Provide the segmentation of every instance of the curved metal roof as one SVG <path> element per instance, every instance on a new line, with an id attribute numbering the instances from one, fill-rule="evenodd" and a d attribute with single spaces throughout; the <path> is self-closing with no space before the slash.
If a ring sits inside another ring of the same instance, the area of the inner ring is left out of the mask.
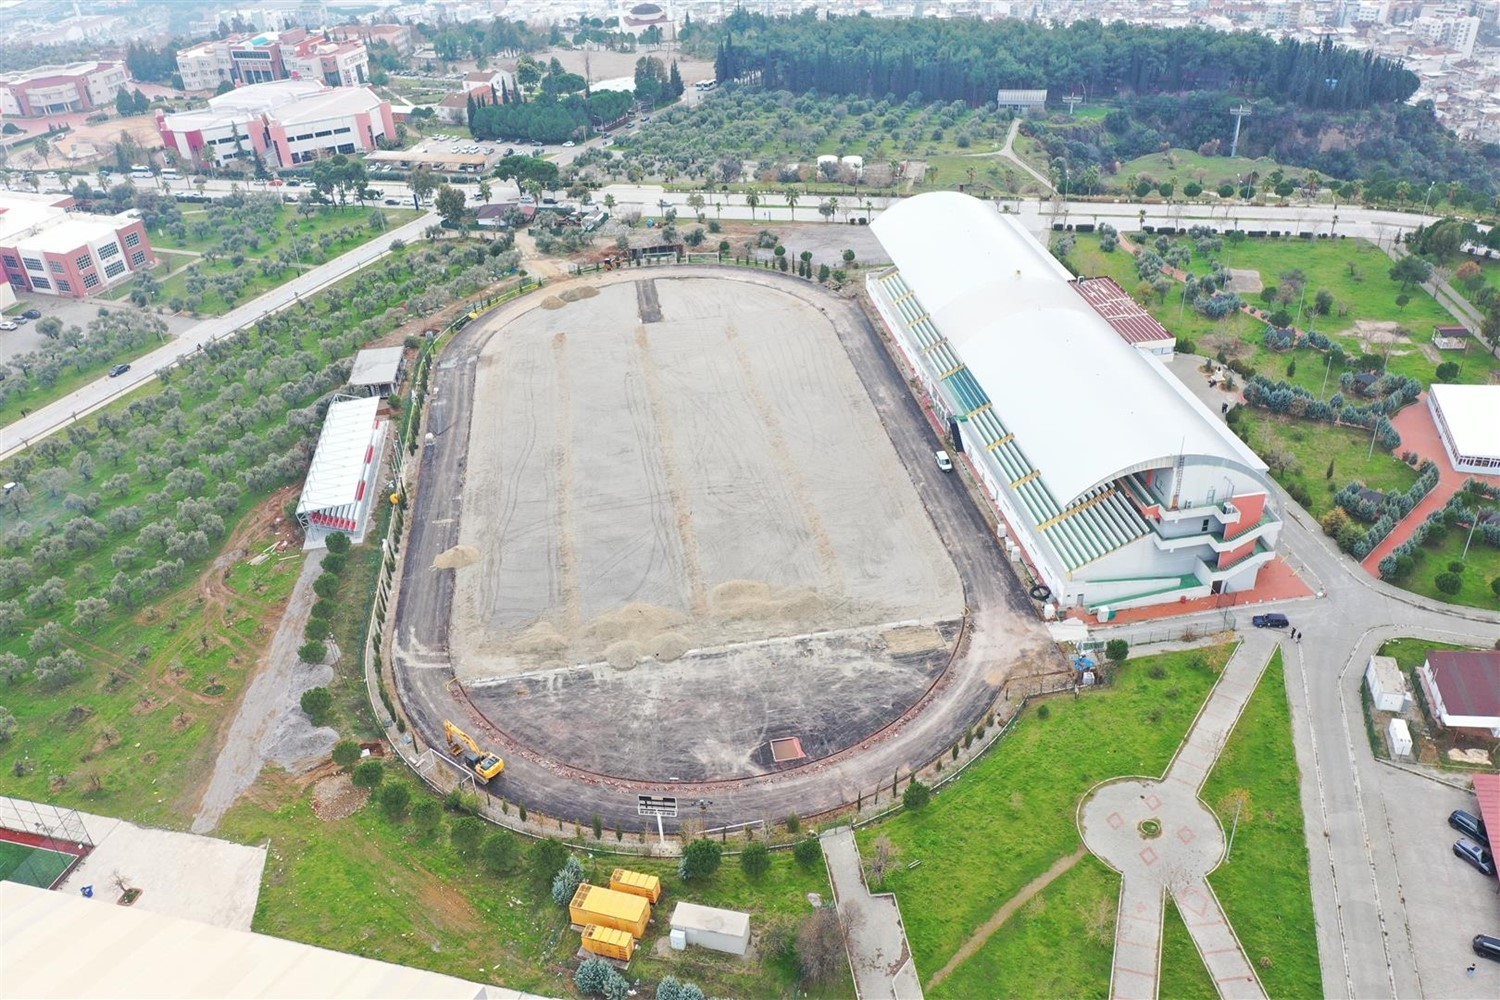
<path id="1" fill-rule="evenodd" d="M 1266 466 L 1159 362 L 1128 345 L 1070 284 L 1072 277 L 1014 217 L 998 213 L 992 205 L 955 192 L 934 192 L 909 199 L 880 214 L 871 227 L 932 320 L 985 391 L 1056 497 L 1070 502 L 1094 486 L 1131 472 L 1175 464 L 1178 456 L 1265 470 Z"/>

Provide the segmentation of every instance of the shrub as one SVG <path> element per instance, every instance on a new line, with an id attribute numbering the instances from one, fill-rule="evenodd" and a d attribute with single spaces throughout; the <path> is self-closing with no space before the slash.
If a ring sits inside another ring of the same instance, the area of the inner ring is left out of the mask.
<path id="1" fill-rule="evenodd" d="M 341 532 L 332 532 L 325 539 L 325 546 L 329 554 L 336 555 L 342 555 L 349 552 L 352 543 L 348 535 Z"/>
<path id="2" fill-rule="evenodd" d="M 679 877 L 685 880 L 709 877 L 717 871 L 721 863 L 722 849 L 718 842 L 703 837 L 689 843 L 683 851 L 679 864 Z"/>
<path id="3" fill-rule="evenodd" d="M 333 761 L 342 771 L 348 771 L 360 761 L 361 749 L 357 742 L 350 740 L 341 740 L 334 746 L 331 755 Z"/>
<path id="4" fill-rule="evenodd" d="M 337 575 L 341 575 L 346 565 L 346 556 L 342 555 L 326 554 L 321 565 L 324 572 Z"/>
<path id="5" fill-rule="evenodd" d="M 326 645 L 321 641 L 312 640 L 304 643 L 298 650 L 298 656 L 301 661 L 308 664 L 319 664 L 323 662 L 327 655 Z"/>
<path id="6" fill-rule="evenodd" d="M 1495 594 L 1497 598 L 1500 598 L 1500 576 L 1498 576 L 1492 580 L 1490 585 L 1493 593 Z"/>
<path id="7" fill-rule="evenodd" d="M 534 875 L 542 879 L 550 879 L 565 863 L 568 857 L 568 850 L 562 843 L 553 838 L 546 838 L 534 844 L 529 853 L 529 861 Z"/>
<path id="8" fill-rule="evenodd" d="M 793 856 L 797 863 L 805 867 L 811 867 L 817 864 L 822 858 L 821 844 L 817 837 L 810 836 L 798 841 L 793 850 Z M 1496 584 L 1500 584 L 1500 578 L 1497 578 Z"/>
<path id="9" fill-rule="evenodd" d="M 787 816 L 784 822 L 785 828 L 789 834 L 796 835 L 800 829 L 800 819 L 798 815 L 794 813 Z"/>
<path id="10" fill-rule="evenodd" d="M 311 618 L 325 620 L 331 618 L 337 610 L 337 603 L 329 599 L 319 599 L 312 606 L 309 613 Z"/>
<path id="11" fill-rule="evenodd" d="M 746 875 L 752 878 L 758 878 L 762 876 L 769 870 L 771 862 L 768 849 L 765 843 L 761 841 L 756 841 L 746 846 L 740 856 L 741 865 Z"/>
<path id="12" fill-rule="evenodd" d="M 309 618 L 304 631 L 305 639 L 315 642 L 320 642 L 328 638 L 331 632 L 331 627 L 328 621 L 324 619 Z"/>
<path id="13" fill-rule="evenodd" d="M 1457 574 L 1461 574 L 1465 567 L 1464 562 L 1456 560 L 1450 562 L 1447 567 L 1449 572 Z"/>
<path id="14" fill-rule="evenodd" d="M 1439 382 L 1450 382 L 1459 375 L 1459 365 L 1455 362 L 1450 361 L 1439 364 L 1436 369 L 1436 376 Z"/>
<path id="15" fill-rule="evenodd" d="M 355 786 L 372 790 L 378 787 L 383 779 L 383 766 L 381 761 L 370 759 L 362 762 L 353 769 L 351 780 Z"/>
<path id="16" fill-rule="evenodd" d="M 586 872 L 576 857 L 570 855 L 563 866 L 553 877 L 551 892 L 554 902 L 561 906 L 567 906 L 580 886 L 586 878 Z"/>
<path id="17" fill-rule="evenodd" d="M 520 851 L 518 838 L 510 830 L 499 830 L 486 838 L 481 849 L 484 862 L 495 874 L 502 874 L 513 870 L 519 858 Z"/>
<path id="18" fill-rule="evenodd" d="M 300 701 L 301 707 L 315 725 L 322 725 L 326 718 L 332 706 L 332 696 L 326 687 L 314 687 L 302 693 Z"/>
<path id="19" fill-rule="evenodd" d="M 1044 703 L 1037 707 L 1037 718 L 1046 721 L 1050 716 L 1050 707 Z"/>
<path id="20" fill-rule="evenodd" d="M 1105 654 L 1110 661 L 1117 664 L 1122 662 L 1128 657 L 1129 647 L 1128 642 L 1123 639 L 1111 639 L 1106 643 Z"/>
<path id="21" fill-rule="evenodd" d="M 313 590 L 318 597 L 331 600 L 336 596 L 339 585 L 339 578 L 337 574 L 324 572 L 314 581 Z"/>
<path id="22" fill-rule="evenodd" d="M 404 818 L 410 805 L 411 793 L 407 785 L 403 783 L 394 783 L 381 788 L 379 794 L 379 800 L 382 810 L 391 821 L 398 821 Z"/>
<path id="23" fill-rule="evenodd" d="M 1454 573 L 1446 572 L 1437 575 L 1434 581 L 1436 588 L 1442 593 L 1449 596 L 1456 595 L 1462 588 L 1463 584 L 1462 577 Z"/>
<path id="24" fill-rule="evenodd" d="M 450 826 L 450 844 L 462 855 L 472 855 L 478 849 L 488 827 L 484 821 L 475 816 L 462 816 Z"/>
<path id="25" fill-rule="evenodd" d="M 422 835 L 429 835 L 437 831 L 441 823 L 441 807 L 435 799 L 423 797 L 411 808 L 411 817 L 414 828 Z"/>
<path id="26" fill-rule="evenodd" d="M 927 805 L 931 797 L 931 791 L 929 787 L 917 780 L 912 780 L 903 793 L 902 800 L 904 809 L 911 811 L 919 811 Z"/>

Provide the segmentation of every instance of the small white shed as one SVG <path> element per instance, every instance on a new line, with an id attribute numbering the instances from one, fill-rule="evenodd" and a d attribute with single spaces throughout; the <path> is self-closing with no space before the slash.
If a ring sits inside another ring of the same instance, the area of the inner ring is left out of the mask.
<path id="1" fill-rule="evenodd" d="M 1398 717 L 1391 720 L 1388 727 L 1388 744 L 1393 757 L 1408 757 L 1412 756 L 1413 743 L 1406 720 Z"/>
<path id="2" fill-rule="evenodd" d="M 1413 705 L 1406 677 L 1394 658 L 1383 656 L 1370 656 L 1365 673 L 1365 679 L 1375 709 L 1382 712 L 1401 713 L 1408 711 Z"/>
<path id="3" fill-rule="evenodd" d="M 679 931 L 688 944 L 736 955 L 745 955 L 750 939 L 750 923 L 748 913 L 710 907 L 679 901 L 673 911 L 670 922 L 672 937 L 676 940 Z"/>

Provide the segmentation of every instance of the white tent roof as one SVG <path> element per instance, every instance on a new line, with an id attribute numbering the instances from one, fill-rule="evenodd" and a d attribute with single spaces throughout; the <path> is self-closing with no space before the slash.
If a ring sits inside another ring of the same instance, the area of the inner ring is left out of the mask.
<path id="1" fill-rule="evenodd" d="M 228 929 L 119 905 L 104 894 L 92 899 L 0 881 L 0 938 L 5 944 L 5 995 L 44 998 L 270 998 L 284 997 L 369 998 L 532 998 L 529 994 L 239 930 Z"/>
<path id="2" fill-rule="evenodd" d="M 1465 457 L 1489 457 L 1500 458 L 1500 386 L 1480 385 L 1433 384 L 1429 390 L 1437 403 L 1447 427 L 1455 453 Z"/>
<path id="3" fill-rule="evenodd" d="M 371 446 L 376 415 L 381 399 L 373 396 L 365 398 L 335 401 L 330 405 L 298 506 L 298 512 L 313 511 L 354 503 L 358 498 L 359 483 L 363 480 L 367 454 Z"/>
<path id="4" fill-rule="evenodd" d="M 1126 343 L 1069 284 L 1073 277 L 1012 217 L 999 214 L 993 206 L 963 194 L 936 191 L 903 201 L 877 217 L 871 227 L 925 310 L 988 395 L 997 412 L 1059 501 L 1069 502 L 1093 486 L 1132 471 L 1175 464 L 1178 455 L 1224 460 L 1262 471 L 1266 466 L 1159 363 Z"/>
<path id="5" fill-rule="evenodd" d="M 393 383 L 396 379 L 405 349 L 396 345 L 395 347 L 363 349 L 356 353 L 349 381 L 351 385 L 361 386 Z"/>

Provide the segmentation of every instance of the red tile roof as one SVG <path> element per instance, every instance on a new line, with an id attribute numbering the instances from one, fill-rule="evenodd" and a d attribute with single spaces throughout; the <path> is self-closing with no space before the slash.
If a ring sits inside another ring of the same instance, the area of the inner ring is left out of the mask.
<path id="1" fill-rule="evenodd" d="M 1127 343 L 1136 344 L 1175 339 L 1173 334 L 1168 331 L 1126 293 L 1111 277 L 1077 279 L 1072 285 L 1089 305 L 1117 331 Z"/>
<path id="2" fill-rule="evenodd" d="M 1433 679 L 1440 692 L 1445 709 L 1451 715 L 1489 718 L 1500 717 L 1500 652 L 1431 650 L 1427 654 L 1427 661 L 1431 668 Z"/>

